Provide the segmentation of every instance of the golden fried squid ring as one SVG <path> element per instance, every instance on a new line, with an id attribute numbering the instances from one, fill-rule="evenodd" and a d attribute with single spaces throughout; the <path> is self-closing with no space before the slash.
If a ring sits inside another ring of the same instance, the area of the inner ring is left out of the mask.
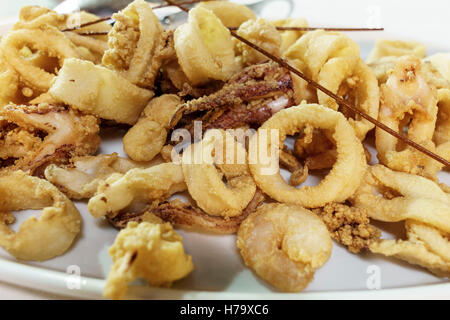
<path id="1" fill-rule="evenodd" d="M 21 51 L 24 47 L 30 48 L 31 52 L 36 51 L 45 52 L 48 57 L 57 58 L 60 67 L 66 58 L 75 58 L 80 57 L 73 43 L 64 36 L 59 30 L 48 28 L 44 30 L 35 29 L 31 30 L 26 29 L 13 31 L 7 34 L 2 40 L 0 45 L 3 56 L 5 60 L 20 76 L 20 80 L 27 86 L 41 93 L 47 92 L 55 78 L 55 74 L 47 71 L 38 65 L 34 65 L 33 62 L 28 60 L 33 57 L 24 57 Z"/>
<path id="2" fill-rule="evenodd" d="M 88 203 L 88 208 L 92 215 L 97 218 L 108 215 L 108 217 L 113 218 L 123 209 L 130 205 L 135 200 L 143 200 L 147 202 L 153 200 L 169 198 L 172 194 L 186 190 L 186 186 L 181 166 L 173 163 L 166 163 L 145 169 L 138 168 L 130 170 L 125 174 L 113 174 L 102 183 L 98 187 L 96 196 L 92 197 Z"/>
<path id="3" fill-rule="evenodd" d="M 261 158 L 252 159 L 250 152 L 249 163 L 250 170 L 257 185 L 264 192 L 277 201 L 301 205 L 310 208 L 320 207 L 331 202 L 341 202 L 350 197 L 358 187 L 363 177 L 366 167 L 366 161 L 362 145 L 344 116 L 340 113 L 325 107 L 313 104 L 308 104 L 285 109 L 275 114 L 259 128 L 258 133 L 253 136 L 250 142 L 250 146 L 267 149 L 267 153 L 271 152 L 274 142 L 282 145 L 287 135 L 293 135 L 308 124 L 321 129 L 330 130 L 336 144 L 337 156 L 335 164 L 327 176 L 316 186 L 304 186 L 299 189 L 286 184 L 278 169 L 273 173 L 267 172 L 267 164 Z M 274 141 L 271 132 L 276 129 L 279 133 L 279 141 Z M 265 130 L 268 137 L 266 142 L 259 138 Z"/>
<path id="4" fill-rule="evenodd" d="M 212 216 L 232 217 L 240 215 L 254 197 L 256 190 L 256 186 L 250 174 L 246 158 L 247 154 L 245 148 L 235 140 L 231 134 L 222 130 L 214 129 L 206 132 L 202 141 L 191 145 L 183 152 L 182 161 L 183 172 L 189 193 L 196 202 L 199 207 Z M 224 176 L 227 181 L 226 185 L 223 181 Z M 220 173 L 216 167 L 220 168 Z"/>
<path id="5" fill-rule="evenodd" d="M 163 95 L 151 100 L 147 107 L 143 111 L 138 121 L 126 134 L 123 139 L 124 150 L 130 158 L 136 161 L 149 161 L 159 154 L 166 142 L 171 120 L 181 102 L 180 98 L 176 95 Z"/>
<path id="6" fill-rule="evenodd" d="M 148 163 L 139 163 L 123 158 L 118 157 L 117 152 L 109 155 L 89 156 L 71 158 L 71 164 L 64 166 L 60 166 L 53 164 L 49 165 L 45 170 L 44 174 L 46 179 L 56 186 L 71 199 L 84 199 L 93 197 L 100 182 L 106 179 L 114 173 L 125 173 L 130 170 L 136 168 L 144 168 L 150 166 Z"/>
<path id="7" fill-rule="evenodd" d="M 313 278 L 315 270 L 321 267 L 329 259 L 332 249 L 332 242 L 326 226 L 316 215 L 300 206 L 281 204 L 266 204 L 250 215 L 241 225 L 238 232 L 237 245 L 246 265 L 253 269 L 257 275 L 282 291 L 295 292 L 303 290 Z"/>
<path id="8" fill-rule="evenodd" d="M 381 85 L 381 105 L 378 120 L 398 132 L 402 132 L 406 126 L 408 138 L 435 152 L 435 146 L 432 140 L 435 129 L 437 114 L 437 94 L 435 88 L 427 84 L 421 72 L 421 62 L 416 58 L 407 56 L 399 59 L 394 70 L 389 77 L 386 83 Z M 379 128 L 376 128 L 376 147 L 378 152 L 377 156 L 381 163 L 394 170 L 423 175 L 436 180 L 436 169 L 435 161 L 409 146 L 404 146 L 396 138 Z"/>
<path id="9" fill-rule="evenodd" d="M 213 12 L 202 7 L 197 7 L 189 11 L 189 15 L 188 22 L 178 27 L 174 34 L 174 38 L 175 48 L 179 63 L 183 71 L 189 80 L 193 85 L 198 85 L 206 82 L 209 80 L 216 80 L 227 81 L 237 69 L 233 47 L 233 43 L 230 32 L 214 14 Z"/>
<path id="10" fill-rule="evenodd" d="M 307 32 L 305 31 L 300 31 L 291 30 L 287 31 L 280 31 L 281 39 L 281 45 L 280 50 L 282 54 L 291 46 L 301 37 Z M 290 27 L 307 28 L 308 24 L 307 20 L 303 18 L 287 18 L 289 19 L 284 19 L 272 21 L 270 22 L 277 27 Z"/>
<path id="11" fill-rule="evenodd" d="M 373 219 L 388 222 L 396 222 L 410 219 L 428 224 L 446 232 L 450 232 L 450 196 L 441 189 L 438 184 L 430 180 L 420 176 L 408 174 L 403 172 L 396 172 L 389 169 L 382 165 L 376 165 L 370 167 L 361 185 L 352 197 L 352 201 L 355 207 L 367 208 L 369 216 Z M 374 193 L 374 188 L 384 196 L 383 198 Z M 389 198 L 385 198 L 388 194 Z"/>
<path id="12" fill-rule="evenodd" d="M 420 59 L 425 57 L 426 53 L 426 47 L 422 43 L 411 41 L 389 40 L 383 40 L 377 40 L 374 48 L 369 55 L 366 61 L 369 64 L 380 62 L 381 59 L 388 57 L 396 57 L 407 56 L 407 55 L 416 57 Z"/>
<path id="13" fill-rule="evenodd" d="M 21 171 L 16 171 L 11 173 L 4 173 L 0 175 L 0 196 L 1 200 L 0 227 L 0 246 L 18 259 L 41 261 L 50 259 L 60 255 L 67 251 L 80 231 L 81 217 L 74 204 L 55 187 L 45 180 L 29 176 Z M 39 209 L 44 207 L 39 220 L 35 217 L 30 217 L 22 223 L 18 232 L 14 232 L 6 225 L 14 223 L 15 217 L 9 212 L 28 209 Z"/>
<path id="14" fill-rule="evenodd" d="M 66 59 L 49 92 L 55 99 L 83 112 L 94 115 L 101 118 L 115 121 L 119 123 L 135 124 L 137 121 L 142 111 L 154 94 L 152 91 L 147 90 L 137 87 L 113 71 L 101 66 L 94 65 L 92 62 L 75 59 Z"/>
<path id="15" fill-rule="evenodd" d="M 241 25 L 237 31 L 238 35 L 248 40 L 272 54 L 276 56 L 281 56 L 281 37 L 274 25 L 267 21 L 261 18 L 256 20 L 248 20 Z M 248 45 L 236 39 L 236 55 L 239 62 L 242 66 L 247 66 L 261 63 L 269 60 L 266 56 L 251 48 Z"/>
<path id="16" fill-rule="evenodd" d="M 290 60 L 299 60 L 303 62 L 305 74 L 314 80 L 317 80 L 320 71 L 326 62 L 330 59 L 336 57 L 343 57 L 347 56 L 354 57 L 359 57 L 360 51 L 358 44 L 342 33 L 336 32 L 327 32 L 323 30 L 317 30 L 312 32 L 308 32 L 294 43 L 283 55 Z"/>
<path id="17" fill-rule="evenodd" d="M 197 6 L 211 11 L 220 19 L 224 26 L 229 27 L 239 27 L 243 23 L 249 20 L 255 20 L 256 16 L 254 12 L 246 6 L 241 4 L 225 1 L 209 1 L 205 2 L 200 2 Z"/>
<path id="18" fill-rule="evenodd" d="M 379 104 L 379 90 L 377 78 L 374 73 L 360 58 L 348 57 L 337 57 L 329 60 L 322 68 L 318 77 L 319 84 L 347 100 L 353 105 L 357 106 L 367 114 L 374 118 L 378 118 Z M 352 115 L 349 110 L 343 108 L 342 112 L 346 115 L 358 138 L 363 141 L 368 131 L 375 127 L 372 123 L 358 115 Z M 319 90 L 317 93 L 318 103 L 338 111 L 339 106 L 334 99 Z"/>
<path id="19" fill-rule="evenodd" d="M 4 159 L 12 158 L 16 160 L 13 167 L 34 174 L 39 168 L 43 168 L 50 163 L 67 163 L 71 157 L 87 155 L 95 153 L 100 144 L 99 127 L 98 119 L 88 115 L 82 115 L 75 111 L 59 107 L 54 107 L 46 105 L 30 106 L 23 106 L 9 105 L 0 110 L 0 117 L 6 125 L 0 127 L 2 136 L 0 144 L 6 153 L 0 152 L 0 156 Z"/>
<path id="20" fill-rule="evenodd" d="M 431 63 L 440 73 L 449 83 L 450 81 L 450 53 L 440 53 L 436 54 L 426 58 L 425 60 L 431 62 Z"/>
<path id="21" fill-rule="evenodd" d="M 161 64 L 152 67 L 152 61 L 159 47 L 163 46 L 163 28 L 155 14 L 153 12 L 149 3 L 143 0 L 136 0 L 129 5 L 123 10 L 113 15 L 113 18 L 116 22 L 109 34 L 109 38 L 108 42 L 109 48 L 103 57 L 103 64 L 109 68 L 119 73 L 132 83 L 141 87 L 152 89 Z"/>
<path id="22" fill-rule="evenodd" d="M 433 141 L 436 145 L 437 149 L 438 147 L 450 141 L 450 89 L 440 89 L 437 94 L 438 96 L 438 110 L 436 122 L 436 126 L 435 131 L 433 137 Z"/>
<path id="23" fill-rule="evenodd" d="M 170 223 L 157 222 L 153 223 L 143 222 L 139 224 L 135 222 L 130 222 L 127 227 L 119 233 L 114 243 L 110 248 L 109 253 L 113 261 L 113 264 L 109 273 L 104 290 L 104 296 L 113 299 L 121 299 L 126 293 L 128 283 L 138 278 L 143 278 L 152 286 L 168 286 L 174 281 L 181 279 L 187 276 L 194 268 L 191 256 L 187 255 L 184 249 L 182 237 L 174 231 Z"/>

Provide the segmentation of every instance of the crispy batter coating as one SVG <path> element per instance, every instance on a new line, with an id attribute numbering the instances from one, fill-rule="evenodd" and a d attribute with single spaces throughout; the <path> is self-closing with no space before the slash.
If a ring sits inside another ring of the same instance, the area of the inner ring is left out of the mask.
<path id="1" fill-rule="evenodd" d="M 371 225 L 366 209 L 352 207 L 344 204 L 336 203 L 331 203 L 322 208 L 315 209 L 312 211 L 320 217 L 327 227 L 331 235 L 331 237 L 339 243 L 347 247 L 350 252 L 354 253 L 358 253 L 362 250 L 367 249 L 372 242 L 380 238 L 381 232 L 375 227 Z"/>
<path id="2" fill-rule="evenodd" d="M 138 278 L 143 278 L 152 286 L 169 286 L 172 282 L 186 277 L 194 268 L 191 257 L 185 253 L 182 238 L 173 229 L 169 223 L 153 223 L 143 222 L 139 224 L 135 222 L 130 222 L 127 227 L 119 233 L 114 243 L 109 249 L 109 253 L 113 261 L 113 265 L 107 278 L 105 287 L 103 293 L 105 297 L 112 299 L 122 299 L 126 293 L 128 284 Z"/>
<path id="3" fill-rule="evenodd" d="M 220 19 L 224 26 L 229 27 L 238 27 L 246 21 L 256 19 L 256 16 L 254 12 L 246 6 L 241 4 L 225 1 L 208 1 L 206 2 L 201 2 L 196 6 L 210 10 Z"/>
<path id="4" fill-rule="evenodd" d="M 48 181 L 27 175 L 21 171 L 0 173 L 0 246 L 18 259 L 40 261 L 51 259 L 66 252 L 73 243 L 81 228 L 81 216 L 73 203 Z M 28 209 L 43 209 L 39 219 L 34 216 L 29 218 L 22 223 L 17 233 L 7 226 L 16 220 L 11 212 Z"/>
<path id="5" fill-rule="evenodd" d="M 410 55 L 419 58 L 424 58 L 426 54 L 426 47 L 421 43 L 413 41 L 387 40 L 384 39 L 376 41 L 375 46 L 366 61 L 369 64 L 380 62 L 381 59 L 388 57 L 390 58 Z"/>
<path id="6" fill-rule="evenodd" d="M 117 152 L 109 155 L 105 155 L 77 157 L 72 158 L 70 164 L 62 166 L 51 164 L 45 170 L 44 174 L 46 179 L 56 186 L 71 199 L 86 199 L 94 196 L 100 182 L 106 179 L 114 173 L 120 173 L 124 174 L 128 171 L 134 168 L 144 168 L 151 165 L 148 163 L 140 163 L 127 159 L 118 157 Z"/>
<path id="7" fill-rule="evenodd" d="M 16 160 L 14 166 L 8 169 L 20 169 L 33 174 L 40 174 L 39 169 L 44 169 L 49 163 L 67 163 L 71 157 L 89 155 L 94 153 L 100 145 L 99 128 L 98 119 L 92 116 L 82 115 L 75 111 L 59 107 L 50 106 L 46 104 L 35 106 L 25 106 L 9 105 L 0 110 L 1 123 L 0 128 L 1 135 L 0 144 L 7 153 L 0 152 L 0 158 Z"/>

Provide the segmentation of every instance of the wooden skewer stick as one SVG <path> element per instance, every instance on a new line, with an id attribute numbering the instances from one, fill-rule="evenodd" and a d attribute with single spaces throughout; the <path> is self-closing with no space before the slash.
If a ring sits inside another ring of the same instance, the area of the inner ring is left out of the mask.
<path id="1" fill-rule="evenodd" d="M 308 77 L 298 70 L 282 59 L 275 56 L 239 35 L 235 31 L 230 31 L 231 35 L 242 42 L 269 58 L 281 66 L 300 77 L 312 86 L 333 98 L 339 105 L 346 107 L 388 133 L 412 147 L 423 153 L 446 166 L 448 168 L 450 168 L 450 162 L 417 143 L 413 141 L 370 116 L 363 111 L 352 105 L 334 93 Z M 164 0 L 170 4 L 178 7 L 187 13 L 189 10 L 175 3 L 171 0 Z"/>

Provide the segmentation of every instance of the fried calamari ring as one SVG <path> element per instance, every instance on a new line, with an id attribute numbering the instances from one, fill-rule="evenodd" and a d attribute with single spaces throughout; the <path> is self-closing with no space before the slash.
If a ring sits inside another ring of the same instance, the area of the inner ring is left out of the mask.
<path id="1" fill-rule="evenodd" d="M 55 99 L 69 105 L 74 108 L 86 113 L 91 114 L 104 119 L 113 120 L 119 123 L 135 124 L 146 105 L 154 94 L 152 91 L 147 90 L 137 87 L 113 71 L 103 67 L 95 65 L 91 62 L 77 59 L 66 59 L 49 92 Z"/>
<path id="2" fill-rule="evenodd" d="M 133 281 L 139 277 L 145 279 L 149 285 L 156 286 L 168 286 L 174 281 L 178 280 L 187 276 L 194 268 L 191 256 L 187 255 L 184 250 L 183 241 L 180 235 L 173 230 L 172 226 L 168 223 L 152 223 L 144 222 L 139 224 L 135 222 L 130 222 L 127 227 L 119 233 L 114 243 L 109 249 L 109 253 L 113 261 L 113 264 L 107 278 L 104 293 L 105 297 L 113 299 L 121 299 L 126 293 L 128 283 Z"/>
<path id="3" fill-rule="evenodd" d="M 425 60 L 431 62 L 431 63 L 441 74 L 449 83 L 450 81 L 450 53 L 440 53 L 436 54 L 426 58 Z"/>
<path id="4" fill-rule="evenodd" d="M 410 41 L 388 40 L 377 40 L 374 48 L 370 54 L 366 61 L 369 64 L 380 62 L 380 60 L 387 57 L 391 57 L 412 56 L 419 58 L 424 58 L 426 54 L 426 47 L 422 44 L 418 42 Z"/>
<path id="5" fill-rule="evenodd" d="M 370 217 L 373 219 L 388 222 L 396 222 L 410 219 L 428 224 L 446 232 L 450 232 L 450 196 L 441 189 L 439 185 L 430 180 L 420 176 L 408 174 L 403 172 L 396 172 L 389 169 L 382 165 L 376 165 L 369 168 L 363 182 L 353 196 L 351 200 L 355 207 L 366 208 Z M 374 193 L 374 189 L 381 193 L 384 197 L 381 197 Z M 389 194 L 389 199 L 385 196 Z"/>
<path id="6" fill-rule="evenodd" d="M 202 7 L 197 7 L 189 11 L 189 15 L 188 22 L 178 27 L 174 34 L 175 49 L 180 65 L 190 82 L 194 85 L 198 85 L 206 82 L 209 80 L 216 80 L 227 81 L 237 69 L 233 47 L 233 43 L 230 32 L 214 14 L 209 10 Z"/>
<path id="7" fill-rule="evenodd" d="M 323 30 L 317 30 L 312 32 L 308 32 L 294 43 L 283 55 L 290 60 L 298 60 L 302 61 L 306 75 L 314 80 L 317 80 L 320 71 L 326 62 L 330 59 L 336 57 L 343 57 L 347 56 L 354 57 L 359 57 L 360 51 L 358 44 L 342 33 L 336 32 L 327 32 Z"/>
<path id="8" fill-rule="evenodd" d="M 257 275 L 282 291 L 295 292 L 303 290 L 312 279 L 316 269 L 321 267 L 330 258 L 332 247 L 331 238 L 325 225 L 316 215 L 300 206 L 281 204 L 266 204 L 261 207 L 242 222 L 238 232 L 237 245 L 246 265 L 255 271 Z"/>
<path id="9" fill-rule="evenodd" d="M 160 153 L 163 147 L 166 142 L 171 119 L 177 110 L 181 100 L 177 95 L 163 95 L 152 100 L 143 111 L 138 121 L 126 134 L 123 139 L 124 150 L 130 158 L 136 161 L 151 161 L 156 155 Z"/>
<path id="10" fill-rule="evenodd" d="M 379 90 L 377 78 L 374 73 L 360 58 L 348 57 L 337 57 L 331 59 L 325 63 L 320 72 L 318 78 L 319 84 L 342 97 L 343 97 L 353 105 L 357 106 L 367 114 L 374 118 L 378 118 L 379 104 Z M 346 108 L 341 111 L 346 115 L 358 138 L 363 141 L 368 131 L 375 127 L 372 123 L 358 115 L 354 115 Z M 340 110 L 339 106 L 334 99 L 319 90 L 317 93 L 319 103 L 335 110 Z"/>
<path id="11" fill-rule="evenodd" d="M 34 29 L 30 30 L 26 29 L 13 31 L 7 34 L 2 40 L 0 45 L 3 56 L 8 64 L 20 75 L 20 79 L 25 85 L 42 93 L 47 92 L 56 76 L 52 73 L 48 72 L 39 66 L 34 65 L 32 61 L 28 61 L 21 53 L 22 48 L 27 47 L 32 50 L 45 52 L 48 57 L 58 58 L 59 66 L 61 66 L 66 58 L 75 58 L 80 57 L 75 47 L 70 40 L 65 37 L 61 32 L 56 29 L 49 28 L 45 30 Z"/>
<path id="12" fill-rule="evenodd" d="M 279 170 L 273 173 L 266 174 L 267 164 L 263 163 L 263 159 L 249 157 L 249 167 L 257 186 L 264 192 L 277 201 L 301 205 L 310 208 L 319 207 L 331 202 L 341 202 L 350 197 L 358 187 L 363 177 L 366 167 L 366 161 L 362 145 L 344 116 L 340 113 L 319 105 L 302 105 L 283 110 L 277 113 L 260 127 L 257 134 L 252 137 L 250 145 L 258 146 L 258 149 L 263 148 L 271 152 L 275 143 L 282 144 L 287 135 L 293 135 L 305 126 L 310 125 L 322 129 L 333 131 L 333 138 L 336 142 L 337 156 L 335 164 L 327 176 L 316 186 L 304 186 L 298 189 L 288 185 L 281 176 Z M 261 136 L 260 131 L 267 131 L 268 141 L 258 141 L 258 137 Z M 271 130 L 278 130 L 279 134 L 279 141 L 273 141 Z"/>
<path id="13" fill-rule="evenodd" d="M 200 2 L 197 6 L 211 11 L 220 19 L 224 26 L 229 27 L 239 27 L 243 23 L 247 21 L 256 19 L 256 16 L 254 12 L 246 6 L 241 4 L 225 1 L 209 1 L 205 2 Z"/>
<path id="14" fill-rule="evenodd" d="M 298 31 L 291 30 L 287 31 L 280 31 L 281 39 L 281 45 L 280 50 L 282 54 L 291 46 L 301 37 L 307 32 L 303 31 Z M 302 18 L 289 18 L 285 19 L 272 21 L 270 22 L 277 27 L 290 27 L 307 28 L 308 24 L 307 20 Z"/>
<path id="15" fill-rule="evenodd" d="M 250 174 L 246 160 L 247 156 L 246 150 L 241 144 L 237 143 L 231 134 L 222 130 L 213 129 L 206 132 L 202 141 L 191 145 L 184 152 L 182 158 L 182 164 L 183 172 L 189 193 L 196 202 L 199 207 L 209 214 L 214 216 L 231 217 L 240 215 L 255 195 L 256 190 L 256 186 Z M 223 176 L 227 181 L 226 185 L 223 181 Z M 220 174 L 215 165 L 221 170 Z"/>
<path id="16" fill-rule="evenodd" d="M 440 145 L 442 145 L 450 141 L 450 89 L 440 89 L 437 94 L 438 96 L 438 110 L 436 122 L 436 126 L 435 131 L 433 137 L 433 141 L 438 149 Z"/>
<path id="17" fill-rule="evenodd" d="M 32 174 L 41 174 L 37 171 L 51 163 L 67 163 L 71 157 L 88 155 L 95 153 L 100 144 L 99 127 L 98 119 L 92 116 L 80 114 L 74 110 L 46 105 L 30 106 L 23 106 L 9 105 L 0 110 L 0 118 L 2 122 L 0 131 L 2 136 L 0 143 L 3 152 L 7 150 L 6 154 L 0 153 L 3 159 L 11 158 L 16 160 L 12 168 L 22 170 Z"/>
<path id="18" fill-rule="evenodd" d="M 141 87 L 152 89 L 161 64 L 153 66 L 153 59 L 159 47 L 163 46 L 163 28 L 155 14 L 153 12 L 149 3 L 143 0 L 136 0 L 130 4 L 123 10 L 113 15 L 113 18 L 116 22 L 113 27 L 108 36 L 109 38 L 108 42 L 109 48 L 103 57 L 103 65 L 117 72 L 134 84 Z"/>
<path id="19" fill-rule="evenodd" d="M 53 164 L 49 165 L 45 170 L 45 178 L 72 199 L 84 199 L 93 197 L 100 182 L 106 179 L 114 173 L 121 173 L 123 174 L 132 169 L 149 167 L 151 164 L 143 163 L 139 163 L 123 158 L 118 157 L 117 152 L 109 155 L 89 156 L 71 158 L 71 164 L 64 166 L 60 166 Z"/>
<path id="20" fill-rule="evenodd" d="M 422 145 L 430 150 L 435 152 L 435 146 L 432 140 L 434 134 L 437 115 L 437 94 L 435 88 L 427 83 L 421 72 L 421 63 L 419 59 L 409 56 L 398 59 L 394 72 L 389 77 L 386 83 L 381 85 L 381 105 L 378 120 L 399 133 L 406 127 L 408 138 Z M 381 163 L 394 170 L 423 175 L 436 180 L 436 175 L 434 161 L 411 147 L 402 145 L 396 138 L 377 127 L 375 132 L 376 140 L 377 156 Z"/>
<path id="21" fill-rule="evenodd" d="M 281 56 L 281 36 L 273 24 L 263 19 L 260 18 L 256 20 L 249 20 L 243 23 L 242 24 L 237 31 L 238 35 L 250 41 L 254 44 L 262 48 L 268 52 L 276 56 Z M 251 48 L 246 44 L 240 41 L 236 40 L 236 55 L 239 62 L 242 66 L 247 66 L 261 63 L 268 60 L 268 57 Z"/>
<path id="22" fill-rule="evenodd" d="M 81 217 L 74 204 L 55 187 L 45 180 L 29 176 L 21 171 L 0 174 L 0 195 L 1 201 L 0 226 L 0 246 L 18 259 L 42 261 L 50 259 L 60 255 L 67 251 L 80 231 Z M 14 216 L 9 212 L 27 209 L 39 209 L 44 207 L 39 220 L 35 217 L 29 218 L 22 223 L 18 232 L 13 232 L 7 225 L 14 222 Z"/>
<path id="23" fill-rule="evenodd" d="M 96 196 L 92 197 L 88 203 L 88 208 L 92 215 L 97 218 L 108 215 L 108 217 L 114 218 L 120 211 L 130 205 L 136 199 L 148 202 L 152 200 L 163 199 L 167 198 L 176 192 L 180 192 L 186 190 L 186 186 L 181 166 L 173 163 L 166 163 L 145 169 L 138 168 L 130 170 L 125 174 L 113 174 L 108 178 L 98 187 Z"/>

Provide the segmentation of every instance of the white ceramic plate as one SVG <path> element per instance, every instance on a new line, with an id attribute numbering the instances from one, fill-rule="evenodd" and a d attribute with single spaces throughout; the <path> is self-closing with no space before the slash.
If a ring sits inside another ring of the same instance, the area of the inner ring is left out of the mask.
<path id="1" fill-rule="evenodd" d="M 235 245 L 235 236 L 219 236 L 179 230 L 185 241 L 186 251 L 192 255 L 195 266 L 194 272 L 185 279 L 174 284 L 172 289 L 149 288 L 136 283 L 130 290 L 128 298 L 191 299 L 343 299 L 351 298 L 368 299 L 413 298 L 450 298 L 450 285 L 447 279 L 437 278 L 425 270 L 400 261 L 370 254 L 354 255 L 335 243 L 331 258 L 323 267 L 316 272 L 315 278 L 304 292 L 296 294 L 286 294 L 277 292 L 256 277 L 249 269 L 244 266 Z M 111 262 L 106 250 L 113 242 L 117 232 L 104 221 L 95 219 L 87 212 L 86 203 L 81 202 L 76 204 L 83 216 L 83 226 L 81 235 L 71 249 L 63 256 L 41 263 L 16 261 L 0 249 L 0 280 L 6 282 L 31 288 L 73 297 L 88 298 L 101 298 L 104 281 Z M 311 17 L 311 25 L 318 25 L 320 9 L 328 6 L 327 12 L 343 12 L 342 20 L 323 19 L 327 25 L 343 25 L 342 21 L 353 21 L 346 17 L 349 13 L 333 6 L 335 2 L 322 0 L 314 2 L 317 7 L 310 5 L 299 9 L 297 16 Z M 397 39 L 414 38 L 408 31 L 403 32 L 401 27 L 392 28 L 395 33 L 349 33 L 361 46 L 362 55 L 365 56 L 373 46 L 375 39 L 388 37 Z M 104 132 L 100 153 L 117 152 L 124 157 L 120 139 L 124 132 Z M 415 37 L 427 43 L 430 54 L 440 51 L 450 51 L 450 43 L 442 43 L 435 34 L 428 37 L 422 33 Z M 375 276 L 380 276 L 381 289 L 377 290 L 370 289 L 372 281 Z M 19 215 L 16 227 L 33 212 L 24 212 Z M 384 234 L 388 238 L 398 233 L 398 224 Z M 450 174 L 444 172 L 440 177 L 443 182 L 450 183 Z M 450 23 L 446 20 L 440 20 L 442 29 L 448 29 Z M 412 12 L 420 17 L 418 6 Z M 360 26 L 359 21 L 345 26 Z M 0 28 L 0 33 L 8 28 L 9 24 Z M 359 5 L 353 0 L 348 5 Z"/>

